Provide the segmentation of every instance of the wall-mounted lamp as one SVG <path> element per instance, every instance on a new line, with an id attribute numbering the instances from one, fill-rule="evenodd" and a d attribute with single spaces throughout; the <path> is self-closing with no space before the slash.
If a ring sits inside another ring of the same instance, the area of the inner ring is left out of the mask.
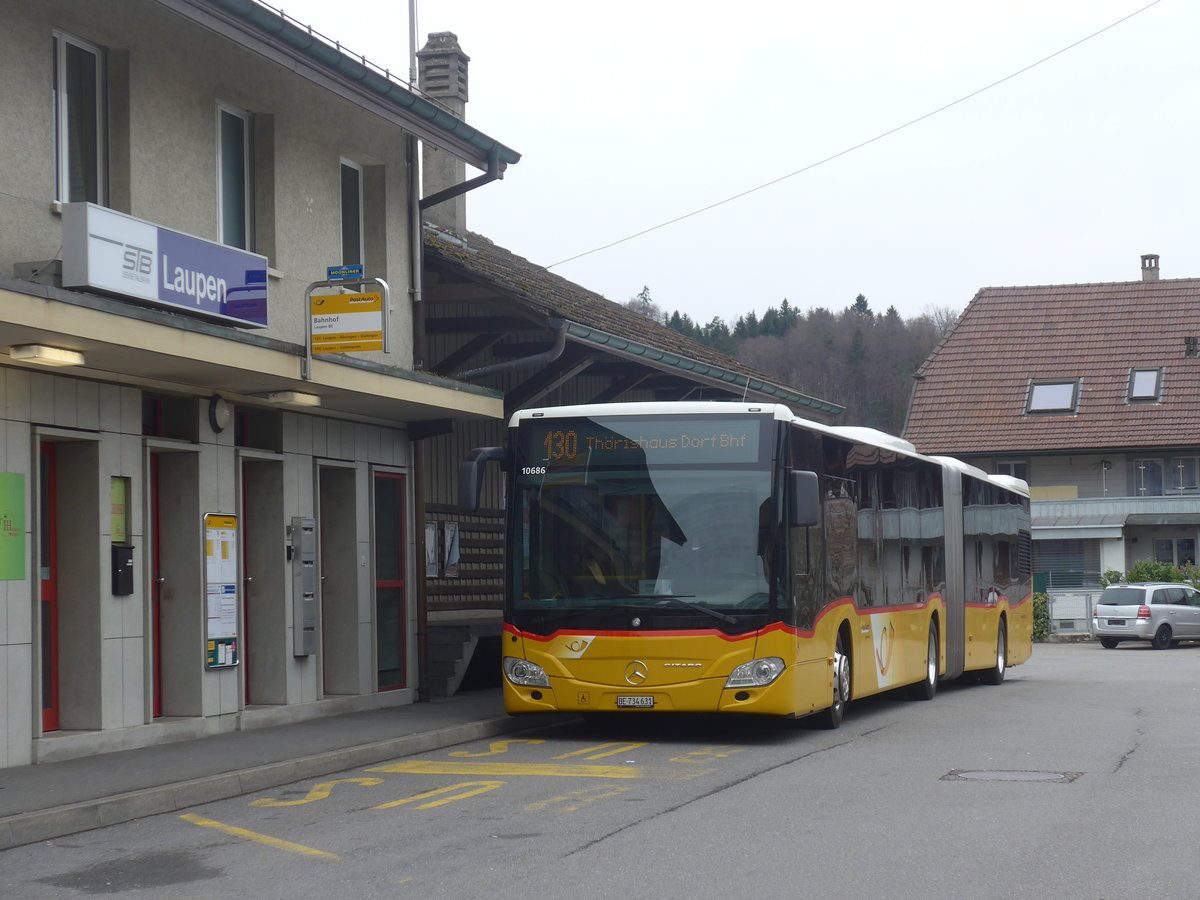
<path id="1" fill-rule="evenodd" d="M 208 414 L 210 426 L 213 432 L 218 434 L 224 431 L 232 419 L 232 408 L 228 401 L 216 394 L 209 397 Z"/>
<path id="2" fill-rule="evenodd" d="M 10 358 L 36 364 L 53 367 L 74 366 L 82 366 L 85 362 L 84 354 L 78 351 L 36 344 L 27 344 L 10 346 Z"/>
<path id="3" fill-rule="evenodd" d="M 321 405 L 321 399 L 318 395 L 295 391 L 281 391 L 268 393 L 267 400 L 271 403 L 279 405 L 302 407 L 316 407 Z"/>

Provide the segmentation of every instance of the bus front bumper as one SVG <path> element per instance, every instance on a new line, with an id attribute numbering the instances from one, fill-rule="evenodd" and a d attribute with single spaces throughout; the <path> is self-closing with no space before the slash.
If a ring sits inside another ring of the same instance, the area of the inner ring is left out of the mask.
<path id="1" fill-rule="evenodd" d="M 724 679 L 705 679 L 661 685 L 622 686 L 592 683 L 561 677 L 551 677 L 549 687 L 518 686 L 505 679 L 503 690 L 506 711 L 513 714 L 546 712 L 599 713 L 675 712 L 680 713 L 737 713 L 782 716 L 803 716 L 828 706 L 832 696 L 831 668 L 822 659 L 790 666 L 771 684 L 760 687 L 726 688 Z"/>

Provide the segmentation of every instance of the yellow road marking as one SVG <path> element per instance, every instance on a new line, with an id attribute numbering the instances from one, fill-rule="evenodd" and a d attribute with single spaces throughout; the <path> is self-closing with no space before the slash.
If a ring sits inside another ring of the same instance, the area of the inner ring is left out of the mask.
<path id="1" fill-rule="evenodd" d="M 287 801 L 277 800 L 266 798 L 253 801 L 248 805 L 256 807 L 286 807 L 302 805 L 328 798 L 334 786 L 340 784 L 358 784 L 368 786 L 374 786 L 382 783 L 382 779 L 372 778 L 348 778 L 315 784 L 310 790 L 305 798 Z"/>
<path id="2" fill-rule="evenodd" d="M 737 747 L 730 745 L 720 745 L 722 746 L 711 747 L 689 752 L 685 755 L 671 758 L 670 762 L 687 763 L 707 762 L 713 759 L 725 759 L 737 753 L 743 752 L 744 748 Z"/>
<path id="3" fill-rule="evenodd" d="M 447 762 L 432 760 L 408 760 L 372 768 L 367 771 L 397 774 L 423 774 L 507 777 L 542 776 L 604 778 L 617 779 L 659 778 L 666 779 L 685 779 L 707 774 L 712 770 L 694 769 L 684 772 L 677 769 L 660 767 L 544 764 Z"/>
<path id="4" fill-rule="evenodd" d="M 222 823 L 193 814 L 183 814 L 180 818 L 193 824 L 218 830 L 230 835 L 266 845 L 274 848 L 304 855 L 334 860 L 341 860 L 337 855 L 299 844 Z"/>
<path id="5" fill-rule="evenodd" d="M 519 743 L 536 744 L 541 744 L 545 742 L 544 739 L 515 739 L 511 740 L 496 741 L 489 744 L 489 751 L 476 753 L 465 751 L 452 751 L 447 755 L 457 758 L 475 758 L 498 755 L 507 752 L 511 745 Z"/>
<path id="6" fill-rule="evenodd" d="M 648 742 L 611 742 L 553 757 L 551 759 L 561 760 L 583 755 L 586 759 L 593 760 L 614 756 L 626 751 L 631 751 L 648 746 Z"/>
<path id="7" fill-rule="evenodd" d="M 503 786 L 506 782 L 500 781 L 480 781 L 476 782 L 466 782 L 428 791 L 406 798 L 382 804 L 371 808 L 378 810 L 393 808 L 444 794 L 464 788 L 475 787 L 475 790 L 465 790 L 438 800 L 422 804 L 414 808 L 421 810 L 429 809 L 446 805 L 457 800 L 469 798 Z"/>
<path id="8" fill-rule="evenodd" d="M 525 805 L 524 810 L 528 812 L 547 812 L 554 811 L 565 812 L 576 811 L 587 804 L 617 796 L 630 791 L 630 787 L 615 787 L 599 786 L 570 792 L 542 801 L 538 801 Z"/>

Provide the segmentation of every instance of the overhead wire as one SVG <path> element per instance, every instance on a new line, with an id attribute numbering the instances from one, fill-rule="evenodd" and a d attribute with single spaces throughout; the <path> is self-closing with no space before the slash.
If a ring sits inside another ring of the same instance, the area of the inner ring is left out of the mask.
<path id="1" fill-rule="evenodd" d="M 954 107 L 1019 76 L 1067 52 L 1126 22 L 1163 1 L 1152 0 L 1149 3 L 1102 28 L 1064 47 L 999 79 L 926 113 L 868 139 L 781 176 L 718 201 L 652 226 L 614 241 L 571 256 L 546 266 L 550 269 L 611 248 L 727 204 L 819 167 L 886 138 Z"/>

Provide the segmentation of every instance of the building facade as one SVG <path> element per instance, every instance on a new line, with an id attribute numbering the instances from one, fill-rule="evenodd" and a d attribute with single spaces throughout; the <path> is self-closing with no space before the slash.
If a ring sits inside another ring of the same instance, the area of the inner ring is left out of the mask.
<path id="1" fill-rule="evenodd" d="M 918 371 L 905 436 L 926 453 L 956 455 L 989 471 L 1024 478 L 1031 488 L 1035 585 L 1050 595 L 1053 630 L 1085 633 L 1103 572 L 1124 572 L 1140 560 L 1153 559 L 1179 566 L 1195 563 L 1200 530 L 1200 382 L 1200 279 L 1160 279 L 1159 258 L 1149 253 L 1141 259 L 1141 279 L 1129 282 L 981 289 L 944 340 Z"/>
<path id="2" fill-rule="evenodd" d="M 519 155 L 394 78 L 265 5 L 229 0 L 0 1 L 4 87 L 0 101 L 0 766 L 15 766 L 341 711 L 412 702 L 419 686 L 417 621 L 424 552 L 414 445 L 427 421 L 496 421 L 505 413 L 500 392 L 424 372 L 414 365 L 422 255 L 417 160 L 422 143 L 465 165 L 495 173 Z M 348 281 L 333 283 L 329 269 L 352 266 Z"/>

